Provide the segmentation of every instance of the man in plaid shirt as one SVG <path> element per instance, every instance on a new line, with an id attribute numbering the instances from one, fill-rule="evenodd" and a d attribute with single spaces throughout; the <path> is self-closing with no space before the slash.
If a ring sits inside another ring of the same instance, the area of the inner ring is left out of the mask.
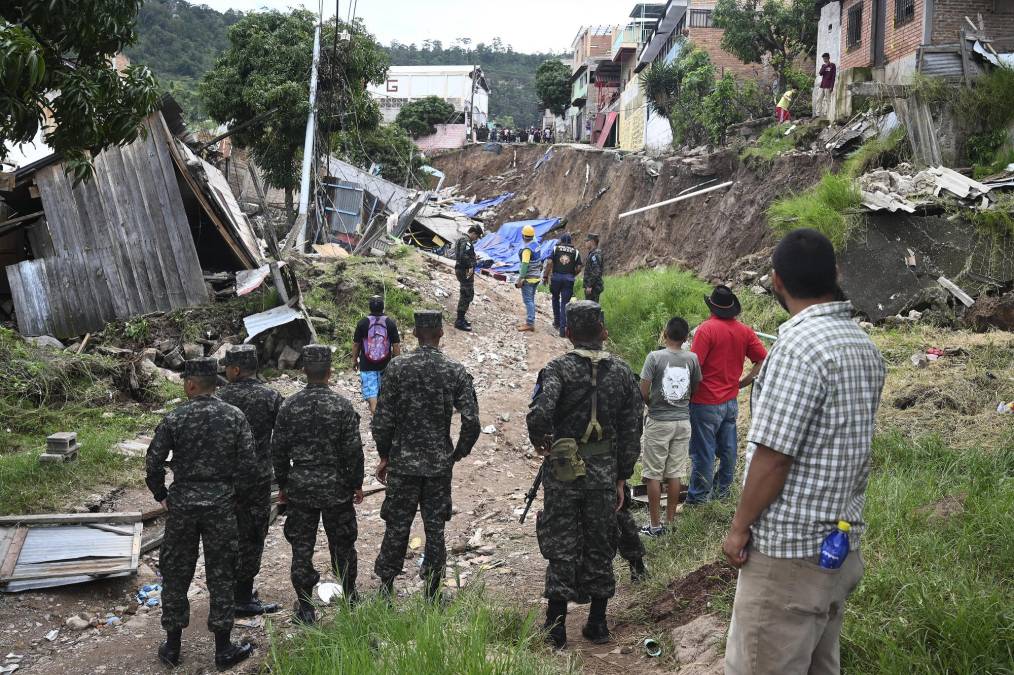
<path id="1" fill-rule="evenodd" d="M 744 489 L 723 549 L 730 562 L 740 569 L 726 654 L 726 674 L 798 673 L 829 674 L 840 672 L 839 641 L 845 602 L 862 578 L 863 566 L 858 543 L 864 529 L 862 513 L 871 465 L 871 441 L 885 375 L 883 357 L 867 335 L 851 320 L 852 303 L 840 301 L 835 256 L 830 240 L 814 230 L 802 229 L 788 234 L 774 251 L 773 291 L 792 317 L 783 325 L 755 385 Z M 822 542 L 841 519 L 851 523 L 851 551 L 839 569 L 824 569 L 818 563 Z"/>

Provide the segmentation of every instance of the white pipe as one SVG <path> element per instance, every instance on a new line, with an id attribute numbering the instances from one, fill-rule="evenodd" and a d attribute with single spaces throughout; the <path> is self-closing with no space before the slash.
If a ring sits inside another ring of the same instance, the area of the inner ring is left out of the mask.
<path id="1" fill-rule="evenodd" d="M 637 209 L 622 213 L 617 218 L 622 218 L 664 206 L 678 202 L 711 192 L 729 187 L 735 182 L 729 181 L 718 185 L 687 194 L 668 200 L 653 204 Z"/>
<path id="2" fill-rule="evenodd" d="M 311 167 L 314 149 L 315 121 L 315 109 L 317 90 L 318 69 L 320 53 L 320 35 L 321 27 L 319 22 L 315 29 L 310 83 L 309 104 L 310 108 L 307 122 L 304 142 L 299 206 L 297 218 L 297 235 L 296 246 L 298 251 L 304 252 L 306 244 L 306 232 L 307 218 L 310 190 Z"/>

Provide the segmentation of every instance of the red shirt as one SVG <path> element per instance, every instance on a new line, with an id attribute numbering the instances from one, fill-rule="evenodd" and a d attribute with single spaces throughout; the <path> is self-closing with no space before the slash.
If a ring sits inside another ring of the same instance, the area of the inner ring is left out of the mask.
<path id="1" fill-rule="evenodd" d="M 703 379 L 691 399 L 692 403 L 714 405 L 725 403 L 737 397 L 745 359 L 749 358 L 755 364 L 765 360 L 767 352 L 753 330 L 735 319 L 723 319 L 713 316 L 698 327 L 694 336 L 691 349 L 699 358 Z"/>

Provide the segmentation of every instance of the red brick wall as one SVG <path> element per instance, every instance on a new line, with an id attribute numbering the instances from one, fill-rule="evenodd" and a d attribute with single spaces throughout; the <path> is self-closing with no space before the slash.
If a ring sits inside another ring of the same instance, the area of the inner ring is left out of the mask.
<path id="1" fill-rule="evenodd" d="M 722 49 L 720 45 L 725 30 L 714 28 L 688 28 L 688 35 L 693 44 L 708 53 L 716 70 L 716 76 L 721 77 L 726 71 L 741 79 L 759 79 L 765 74 L 766 70 L 762 64 L 745 64 L 736 57 Z"/>
<path id="2" fill-rule="evenodd" d="M 886 17 L 885 46 L 886 61 L 891 62 L 916 52 L 923 41 L 923 34 L 925 10 L 925 0 L 914 0 L 914 19 L 895 27 L 895 0 L 883 0 L 888 3 Z"/>
<path id="3" fill-rule="evenodd" d="M 1009 0 L 935 0 L 934 14 L 932 24 L 932 44 L 948 44 L 957 43 L 960 38 L 960 28 L 969 26 L 963 18 L 969 17 L 973 22 L 977 22 L 977 14 L 982 13 L 987 35 L 994 38 L 1014 36 L 1014 3 Z M 999 10 L 994 12 L 994 7 Z"/>
<path id="4" fill-rule="evenodd" d="M 845 0 L 842 5 L 841 22 L 841 60 L 839 64 L 839 70 L 857 67 L 868 67 L 872 65 L 872 52 L 871 48 L 872 38 L 872 0 Z M 847 46 L 849 10 L 856 5 L 863 5 L 862 28 L 862 36 L 860 44 L 850 50 Z"/>

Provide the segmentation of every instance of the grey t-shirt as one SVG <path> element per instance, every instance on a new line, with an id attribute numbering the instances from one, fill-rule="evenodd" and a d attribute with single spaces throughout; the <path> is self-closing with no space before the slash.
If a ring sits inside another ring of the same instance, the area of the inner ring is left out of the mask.
<path id="1" fill-rule="evenodd" d="M 641 379 L 651 383 L 648 406 L 648 414 L 650 418 L 660 421 L 676 421 L 689 419 L 689 405 L 691 394 L 701 381 L 702 374 L 697 355 L 688 351 L 664 348 L 648 354 L 641 372 Z"/>

